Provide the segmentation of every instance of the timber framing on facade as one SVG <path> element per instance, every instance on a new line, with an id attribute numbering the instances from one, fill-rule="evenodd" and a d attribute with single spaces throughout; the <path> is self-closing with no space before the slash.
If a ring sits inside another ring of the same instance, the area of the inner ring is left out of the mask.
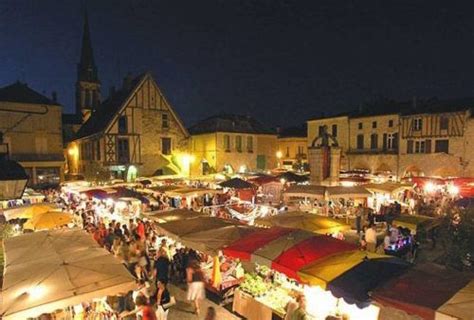
<path id="1" fill-rule="evenodd" d="M 135 166 L 141 168 L 140 173 L 151 174 L 167 163 L 163 155 L 168 155 L 186 145 L 189 134 L 182 122 L 164 96 L 150 73 L 145 73 L 133 79 L 129 77 L 125 78 L 123 87 L 113 94 L 96 109 L 78 131 L 75 138 L 71 143 L 79 149 L 78 166 L 77 171 L 82 172 L 87 163 L 94 162 L 103 167 L 113 168 L 119 166 L 124 167 Z"/>

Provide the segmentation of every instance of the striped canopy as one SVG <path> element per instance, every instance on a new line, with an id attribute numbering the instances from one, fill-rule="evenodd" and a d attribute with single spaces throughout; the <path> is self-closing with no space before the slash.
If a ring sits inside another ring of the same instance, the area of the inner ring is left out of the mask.
<path id="1" fill-rule="evenodd" d="M 320 235 L 316 235 L 311 232 L 300 230 L 281 228 L 271 228 L 256 232 L 251 234 L 245 238 L 236 241 L 236 242 L 223 250 L 226 255 L 268 266 L 295 279 L 300 280 L 298 273 L 302 268 L 320 259 L 338 253 L 357 250 L 356 246 L 336 239 L 328 236 Z"/>

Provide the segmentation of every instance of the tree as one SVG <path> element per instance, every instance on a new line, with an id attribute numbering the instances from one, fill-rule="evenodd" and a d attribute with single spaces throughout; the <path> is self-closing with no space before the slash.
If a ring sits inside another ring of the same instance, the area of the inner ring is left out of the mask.
<path id="1" fill-rule="evenodd" d="M 101 182 L 105 182 L 109 180 L 110 178 L 110 171 L 104 168 L 97 163 L 93 162 L 85 166 L 84 171 L 84 176 L 85 180 L 90 181 Z"/>
<path id="2" fill-rule="evenodd" d="M 474 270 L 474 207 L 467 208 L 469 209 L 456 210 L 453 214 L 446 217 L 439 229 L 439 239 L 444 252 L 443 256 L 445 265 L 461 270 Z"/>

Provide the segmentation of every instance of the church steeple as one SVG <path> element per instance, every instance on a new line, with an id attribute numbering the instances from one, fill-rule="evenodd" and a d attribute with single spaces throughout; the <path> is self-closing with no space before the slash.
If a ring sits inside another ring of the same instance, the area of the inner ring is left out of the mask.
<path id="1" fill-rule="evenodd" d="M 83 81 L 98 82 L 98 74 L 94 59 L 92 46 L 89 27 L 88 16 L 87 11 L 85 12 L 83 30 L 82 45 L 80 61 L 78 65 L 78 80 Z"/>
<path id="2" fill-rule="evenodd" d="M 85 11 L 84 20 L 80 60 L 77 66 L 76 98 L 76 113 L 83 115 L 84 119 L 88 118 L 88 117 L 93 110 L 97 108 L 100 102 L 100 82 L 98 76 L 98 71 L 94 59 L 87 11 Z"/>

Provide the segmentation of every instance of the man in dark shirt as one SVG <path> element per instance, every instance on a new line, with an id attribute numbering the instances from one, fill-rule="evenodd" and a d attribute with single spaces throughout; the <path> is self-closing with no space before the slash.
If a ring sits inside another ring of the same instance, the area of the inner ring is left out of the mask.
<path id="1" fill-rule="evenodd" d="M 170 262 L 167 256 L 166 252 L 162 251 L 164 250 L 159 250 L 155 259 L 154 269 L 154 273 L 155 281 L 162 280 L 166 282 L 168 282 L 168 277 Z"/>

